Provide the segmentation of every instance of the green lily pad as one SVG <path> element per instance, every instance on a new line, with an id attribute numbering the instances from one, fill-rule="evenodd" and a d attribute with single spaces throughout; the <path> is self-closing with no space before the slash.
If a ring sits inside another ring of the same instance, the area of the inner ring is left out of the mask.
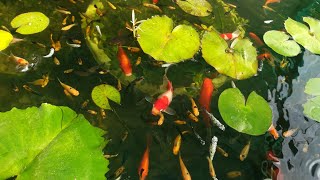
<path id="1" fill-rule="evenodd" d="M 221 115 L 223 119 L 229 126 L 238 131 L 244 133 L 252 135 L 260 135 L 265 133 L 269 128 L 272 122 L 272 112 L 270 107 L 268 103 L 263 98 L 253 91 L 250 94 L 246 102 L 244 97 L 238 88 L 229 88 L 222 92 L 219 98 L 218 103 L 218 107 Z"/>
<path id="2" fill-rule="evenodd" d="M 299 45 L 294 41 L 293 40 L 289 40 L 290 36 L 283 32 L 274 30 L 272 30 L 266 32 L 263 37 L 265 43 L 277 53 L 287 57 L 291 57 L 295 56 L 299 54 L 301 50 Z"/>
<path id="3" fill-rule="evenodd" d="M 92 179 L 105 179 L 105 174 L 108 170 L 108 162 L 103 155 L 102 150 L 107 143 L 102 136 L 105 132 L 102 130 L 92 126 L 82 115 L 77 115 L 74 111 L 67 107 L 55 106 L 48 104 L 42 104 L 39 108 L 35 107 L 24 109 L 18 109 L 14 108 L 7 112 L 0 113 L 0 173 L 0 179 L 7 179 L 17 175 L 16 179 L 79 179 L 83 178 Z"/>
<path id="4" fill-rule="evenodd" d="M 293 38 L 294 40 L 313 53 L 318 54 L 320 54 L 320 34 L 319 36 L 320 30 L 320 21 L 312 18 L 310 17 L 304 17 L 303 20 L 309 24 L 310 28 L 310 29 L 305 25 L 302 23 L 295 21 L 290 18 L 287 19 L 284 24 L 287 31 Z"/>
<path id="5" fill-rule="evenodd" d="M 210 3 L 205 0 L 176 0 L 176 2 L 181 9 L 187 13 L 196 16 L 209 16 L 212 11 L 212 7 Z"/>
<path id="6" fill-rule="evenodd" d="M 173 20 L 166 16 L 155 16 L 141 23 L 141 24 L 138 28 L 137 35 L 138 33 L 138 41 L 143 51 L 148 54 L 152 56 L 154 59 L 171 63 L 176 63 L 188 59 L 192 58 L 194 54 L 198 51 L 200 44 L 200 39 L 197 31 L 190 26 L 184 25 L 178 25 L 173 30 Z"/>
<path id="7" fill-rule="evenodd" d="M 21 34 L 34 34 L 43 31 L 49 24 L 49 19 L 47 16 L 40 12 L 27 12 L 29 13 L 24 13 L 17 16 L 11 21 L 11 26 L 14 28 L 19 28 L 15 31 Z"/>
<path id="8" fill-rule="evenodd" d="M 1 39 L 0 44 L 0 51 L 1 51 L 7 48 L 12 40 L 13 40 L 13 38 L 12 34 L 6 31 L 2 30 L 0 30 L 0 35 Z"/>
<path id="9" fill-rule="evenodd" d="M 202 55 L 206 62 L 215 68 L 219 73 L 227 75 L 233 78 L 240 79 L 245 79 L 250 77 L 256 74 L 258 68 L 257 53 L 255 47 L 253 47 L 251 42 L 247 39 L 239 39 L 235 45 L 232 52 L 226 52 L 229 48 L 227 42 L 222 38 L 220 36 L 217 32 L 213 31 L 206 31 L 203 36 L 202 41 Z"/>
<path id="10" fill-rule="evenodd" d="M 304 111 L 303 112 L 306 116 L 319 122 L 320 122 L 320 96 L 318 96 L 308 100 L 305 104 L 303 104 Z"/>
<path id="11" fill-rule="evenodd" d="M 304 92 L 308 94 L 316 96 L 320 95 L 320 78 L 312 78 L 310 79 L 309 79 L 305 87 L 305 91 Z"/>
<path id="12" fill-rule="evenodd" d="M 106 84 L 102 84 L 97 86 L 92 90 L 91 96 L 96 105 L 104 109 L 111 109 L 108 98 L 109 99 L 113 101 L 118 104 L 120 104 L 121 99 L 120 94 L 117 89 L 112 86 Z"/>

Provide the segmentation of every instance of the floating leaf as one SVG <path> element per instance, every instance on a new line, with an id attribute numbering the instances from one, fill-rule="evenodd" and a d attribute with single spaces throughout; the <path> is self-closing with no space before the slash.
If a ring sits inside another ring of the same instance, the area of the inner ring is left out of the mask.
<path id="1" fill-rule="evenodd" d="M 138 41 L 141 47 L 144 52 L 150 55 L 157 60 L 173 63 L 192 58 L 194 54 L 198 51 L 200 45 L 200 41 L 199 36 L 195 29 L 190 26 L 184 25 L 178 25 L 173 30 L 173 20 L 165 16 L 155 16 L 143 22 L 139 27 L 137 32 L 139 37 Z"/>
<path id="2" fill-rule="evenodd" d="M 44 30 L 49 24 L 49 19 L 47 16 L 40 12 L 27 12 L 29 13 L 24 13 L 17 16 L 11 21 L 11 26 L 14 28 L 19 28 L 15 31 L 21 34 L 32 34 L 40 32 Z"/>
<path id="3" fill-rule="evenodd" d="M 210 3 L 205 0 L 176 0 L 176 2 L 181 9 L 187 13 L 196 16 L 209 16 L 212 11 L 212 7 Z"/>
<path id="4" fill-rule="evenodd" d="M 305 87 L 305 93 L 316 96 L 320 95 L 320 78 L 312 78 L 310 79 L 309 79 Z"/>
<path id="5" fill-rule="evenodd" d="M 266 44 L 276 52 L 284 56 L 291 57 L 295 56 L 299 54 L 301 50 L 299 45 L 294 41 L 293 40 L 289 40 L 290 36 L 283 32 L 274 30 L 270 30 L 272 31 L 268 31 L 264 34 L 263 38 Z"/>
<path id="6" fill-rule="evenodd" d="M 319 122 L 320 122 L 320 96 L 318 96 L 308 100 L 305 104 L 303 104 L 304 111 L 303 112 L 306 116 Z"/>
<path id="7" fill-rule="evenodd" d="M 118 104 L 120 104 L 120 100 L 121 100 L 120 94 L 117 89 L 112 86 L 106 84 L 102 84 L 97 86 L 92 90 L 91 96 L 96 105 L 104 109 L 111 109 L 108 99 L 109 99 L 117 103 Z"/>
<path id="8" fill-rule="evenodd" d="M 219 98 L 218 103 L 219 110 L 222 117 L 225 122 L 231 127 L 240 132 L 252 135 L 259 135 L 263 134 L 267 131 L 271 124 L 272 118 L 272 113 L 271 109 L 269 105 L 265 100 L 265 99 L 260 96 L 253 91 L 250 94 L 246 101 L 239 89 L 235 88 L 229 88 L 222 92 Z"/>
<path id="9" fill-rule="evenodd" d="M 77 115 L 74 111 L 67 107 L 55 106 L 48 104 L 42 104 L 39 108 L 35 107 L 28 108 L 23 110 L 14 108 L 8 112 L 0 113 L 0 168 L 0 179 L 6 179 L 17 175 L 16 179 L 79 179 L 83 178 L 92 179 L 105 179 L 105 174 L 108 170 L 108 162 L 103 156 L 102 149 L 106 144 L 105 140 L 101 137 L 105 131 L 94 127 L 85 119 L 83 115 Z"/>
<path id="10" fill-rule="evenodd" d="M 13 38 L 12 34 L 6 31 L 2 30 L 0 30 L 0 35 L 1 39 L 0 44 L 0 51 L 1 51 L 7 48 L 12 40 L 13 40 Z"/>
<path id="11" fill-rule="evenodd" d="M 304 17 L 303 20 L 304 21 L 308 23 L 310 27 L 310 29 L 305 25 L 299 22 L 295 21 L 290 18 L 287 19 L 284 24 L 287 31 L 293 38 L 294 40 L 300 44 L 313 53 L 318 54 L 320 54 L 320 34 L 319 36 L 320 30 L 320 21 L 312 18 L 310 17 Z"/>
<path id="12" fill-rule="evenodd" d="M 206 31 L 203 36 L 202 41 L 202 55 L 206 62 L 215 68 L 219 73 L 227 75 L 233 78 L 240 79 L 245 79 L 250 77 L 256 74 L 258 68 L 257 53 L 255 48 L 253 47 L 251 42 L 247 39 L 239 39 L 235 45 L 232 52 L 226 52 L 229 48 L 227 42 L 222 38 L 220 36 L 217 32 L 213 31 Z"/>

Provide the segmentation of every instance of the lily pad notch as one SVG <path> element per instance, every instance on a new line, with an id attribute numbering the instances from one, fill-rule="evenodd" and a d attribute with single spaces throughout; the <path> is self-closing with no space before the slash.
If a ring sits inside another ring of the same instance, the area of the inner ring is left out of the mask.
<path id="1" fill-rule="evenodd" d="M 100 108 L 107 109 L 111 110 L 111 107 L 109 103 L 109 99 L 114 102 L 118 104 L 120 104 L 121 100 L 121 97 L 119 92 L 117 89 L 110 85 L 104 84 L 100 84 L 102 85 L 95 86 L 91 94 L 92 99 L 96 105 L 100 107 Z"/>
<path id="2" fill-rule="evenodd" d="M 17 28 L 16 32 L 26 35 L 29 34 L 34 34 L 42 31 L 48 27 L 50 21 L 48 17 L 42 13 L 40 12 L 27 12 L 29 13 L 24 13 L 17 16 L 11 21 L 11 25 L 13 28 Z"/>

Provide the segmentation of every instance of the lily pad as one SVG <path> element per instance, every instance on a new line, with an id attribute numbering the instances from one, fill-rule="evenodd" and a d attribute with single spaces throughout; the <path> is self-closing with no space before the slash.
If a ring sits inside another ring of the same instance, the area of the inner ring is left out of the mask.
<path id="1" fill-rule="evenodd" d="M 12 40 L 13 40 L 13 38 L 12 34 L 6 31 L 2 30 L 0 30 L 0 35 L 1 39 L 0 44 L 0 51 L 1 51 L 7 48 Z"/>
<path id="2" fill-rule="evenodd" d="M 272 30 L 266 32 L 263 37 L 265 43 L 277 53 L 287 57 L 291 57 L 295 56 L 299 54 L 301 50 L 299 45 L 294 41 L 293 40 L 289 40 L 290 36 L 283 32 L 274 30 Z"/>
<path id="3" fill-rule="evenodd" d="M 108 161 L 104 158 L 102 150 L 107 143 L 102 136 L 104 131 L 93 126 L 85 119 L 83 115 L 77 115 L 74 111 L 67 107 L 55 106 L 48 104 L 42 104 L 39 108 L 35 107 L 28 108 L 23 110 L 14 108 L 7 112 L 0 113 L 0 168 L 0 179 L 5 179 L 17 176 L 15 179 L 80 179 L 85 177 L 88 179 L 105 179 L 105 174 L 108 170 Z"/>
<path id="4" fill-rule="evenodd" d="M 269 128 L 272 122 L 272 112 L 270 107 L 268 103 L 263 98 L 253 91 L 250 94 L 246 101 L 239 89 L 235 88 L 229 88 L 222 92 L 219 98 L 218 103 L 218 107 L 221 115 L 223 119 L 229 126 L 238 131 L 244 133 L 252 135 L 260 135 L 265 133 Z"/>
<path id="5" fill-rule="evenodd" d="M 14 28 L 19 28 L 15 31 L 21 34 L 34 34 L 43 31 L 49 24 L 49 19 L 47 16 L 40 12 L 27 12 L 29 13 L 24 13 L 17 16 L 11 21 L 11 26 Z"/>
<path id="6" fill-rule="evenodd" d="M 290 18 L 287 19 L 284 24 L 287 31 L 293 38 L 294 40 L 313 53 L 318 54 L 320 54 L 320 21 L 312 18 L 310 17 L 304 17 L 303 20 L 304 21 L 308 23 L 310 27 L 310 29 L 305 25 L 302 23 L 295 21 Z"/>
<path id="7" fill-rule="evenodd" d="M 305 104 L 303 104 L 304 111 L 303 112 L 306 116 L 319 122 L 320 122 L 320 96 L 318 96 L 308 100 Z"/>
<path id="8" fill-rule="evenodd" d="M 206 62 L 215 68 L 219 73 L 227 75 L 233 78 L 240 79 L 245 79 L 250 77 L 256 74 L 258 68 L 257 53 L 255 47 L 253 47 L 251 42 L 247 39 L 239 39 L 232 50 L 234 52 L 226 52 L 229 48 L 227 42 L 222 38 L 220 36 L 217 32 L 213 30 L 214 31 L 206 31 L 203 36 L 202 41 L 202 55 Z"/>
<path id="9" fill-rule="evenodd" d="M 320 94 L 320 78 L 313 78 L 309 79 L 305 87 L 305 93 L 316 96 L 319 96 Z"/>
<path id="10" fill-rule="evenodd" d="M 112 86 L 106 84 L 102 84 L 97 86 L 92 90 L 91 96 L 96 105 L 104 109 L 111 109 L 108 98 L 109 99 L 113 101 L 118 104 L 120 104 L 121 99 L 120 94 L 117 89 Z"/>
<path id="11" fill-rule="evenodd" d="M 176 2 L 181 9 L 187 13 L 196 16 L 206 16 L 210 15 L 212 11 L 212 7 L 210 3 L 205 0 L 176 0 Z"/>
<path id="12" fill-rule="evenodd" d="M 154 59 L 171 63 L 176 63 L 188 59 L 192 58 L 194 54 L 198 51 L 200 44 L 200 39 L 197 31 L 190 26 L 184 25 L 178 25 L 173 30 L 173 20 L 166 16 L 155 16 L 143 22 L 142 22 L 137 31 L 138 37 L 138 41 L 143 51 L 148 54 L 152 56 Z"/>

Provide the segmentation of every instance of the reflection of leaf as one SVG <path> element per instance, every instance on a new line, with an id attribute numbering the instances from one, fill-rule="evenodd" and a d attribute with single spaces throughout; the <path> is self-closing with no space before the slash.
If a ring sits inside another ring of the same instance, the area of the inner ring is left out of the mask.
<path id="1" fill-rule="evenodd" d="M 305 104 L 303 104 L 304 111 L 303 112 L 306 116 L 319 122 L 320 122 L 320 96 L 318 96 L 308 100 Z"/>
<path id="2" fill-rule="evenodd" d="M 309 24 L 310 28 L 310 29 L 305 25 L 299 22 L 295 21 L 290 18 L 288 18 L 285 22 L 285 27 L 288 33 L 292 36 L 294 40 L 300 44 L 313 53 L 318 54 L 320 54 L 320 34 L 319 36 L 320 30 L 320 21 L 317 20 L 310 17 L 304 17 L 303 20 Z"/>
<path id="3" fill-rule="evenodd" d="M 17 16 L 11 21 L 11 26 L 14 28 L 19 28 L 15 31 L 21 34 L 32 34 L 40 32 L 44 30 L 49 24 L 49 19 L 47 16 L 40 12 L 27 12 L 29 13 L 24 13 Z"/>
<path id="4" fill-rule="evenodd" d="M 187 13 L 196 16 L 209 16 L 212 11 L 212 6 L 205 0 L 176 0 L 176 2 L 181 9 Z"/>
<path id="5" fill-rule="evenodd" d="M 253 47 L 251 42 L 247 39 L 240 39 L 234 47 L 234 53 L 226 53 L 228 46 L 227 42 L 222 38 L 220 36 L 217 32 L 213 31 L 207 32 L 203 35 L 202 42 L 202 55 L 206 62 L 215 68 L 219 73 L 227 75 L 233 78 L 240 79 L 245 79 L 250 77 L 256 74 L 257 72 L 258 65 L 256 49 Z"/>
<path id="6" fill-rule="evenodd" d="M 139 37 L 138 41 L 143 51 L 148 54 L 152 56 L 154 59 L 173 63 L 192 58 L 194 54 L 198 51 L 200 44 L 199 36 L 197 32 L 190 26 L 185 25 L 181 25 L 177 26 L 173 29 L 173 20 L 165 16 L 161 17 L 159 16 L 155 16 L 143 22 L 139 27 L 137 32 Z"/>
<path id="7" fill-rule="evenodd" d="M 74 111 L 66 107 L 59 107 L 48 104 L 43 104 L 38 108 L 34 107 L 23 110 L 13 108 L 11 111 L 0 113 L 0 157 L 0 179 L 10 178 L 16 175 L 18 179 L 80 179 L 85 177 L 89 179 L 105 179 L 104 176 L 108 169 L 108 161 L 102 156 L 102 149 L 106 143 L 102 137 L 104 133 L 102 130 L 94 127 L 81 115 L 77 115 Z"/>
<path id="8" fill-rule="evenodd" d="M 316 96 L 320 95 L 320 78 L 312 78 L 310 79 L 309 79 L 305 87 L 305 93 Z"/>
<path id="9" fill-rule="evenodd" d="M 120 104 L 120 93 L 112 86 L 104 84 L 94 87 L 94 88 L 91 95 L 93 100 L 97 106 L 98 106 L 105 109 L 111 109 L 108 99 L 109 99 L 117 103 L 118 104 Z"/>
<path id="10" fill-rule="evenodd" d="M 266 101 L 260 96 L 254 92 L 250 93 L 247 102 L 239 89 L 235 88 L 230 88 L 221 93 L 218 101 L 218 105 L 220 113 L 224 121 L 231 127 L 240 132 L 252 135 L 259 135 L 263 134 L 267 131 L 271 124 L 272 118 L 272 113 L 271 109 Z"/>
<path id="11" fill-rule="evenodd" d="M 0 35 L 1 39 L 0 44 L 0 51 L 1 51 L 7 48 L 12 40 L 13 40 L 13 35 L 12 37 L 11 33 L 8 32 L 3 30 L 0 30 Z"/>
<path id="12" fill-rule="evenodd" d="M 293 40 L 289 40 L 290 36 L 289 36 L 283 32 L 279 31 L 272 30 L 267 32 L 266 32 L 263 37 L 264 40 L 266 44 L 276 52 L 284 56 L 290 57 L 298 55 L 300 51 L 301 50 L 299 45 L 294 41 Z"/>

